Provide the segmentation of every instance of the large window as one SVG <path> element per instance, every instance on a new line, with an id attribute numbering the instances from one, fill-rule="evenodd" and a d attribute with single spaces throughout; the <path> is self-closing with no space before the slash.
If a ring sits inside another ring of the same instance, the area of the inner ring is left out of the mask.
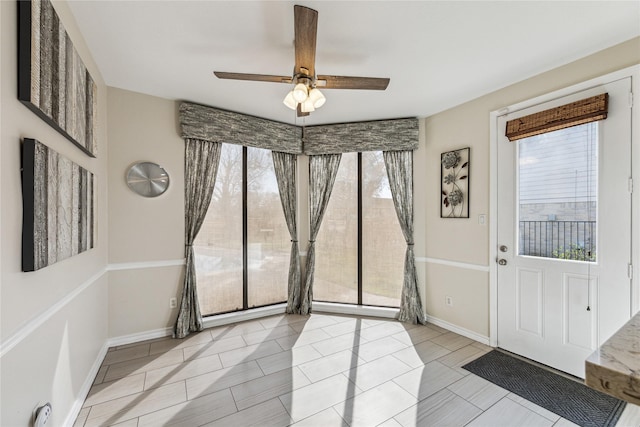
<path id="1" fill-rule="evenodd" d="M 313 295 L 315 300 L 358 304 L 358 183 L 357 174 L 358 153 L 344 153 L 342 157 L 330 199 L 316 239 L 316 251 Z"/>
<path id="2" fill-rule="evenodd" d="M 316 242 L 316 266 L 314 282 L 314 299 L 321 301 L 395 307 L 399 306 L 404 274 L 404 258 L 406 246 L 392 200 L 382 152 L 367 152 L 362 154 L 354 153 L 343 154 L 333 190 Z"/>
<path id="3" fill-rule="evenodd" d="M 288 277 L 291 243 L 280 199 L 271 152 L 263 149 L 248 148 L 247 171 L 248 175 L 247 191 L 248 279 L 248 307 L 254 307 L 286 301 L 287 297 Z"/>
<path id="4" fill-rule="evenodd" d="M 391 306 L 395 307 L 399 306 L 404 277 L 404 260 L 407 246 L 399 223 L 392 198 L 382 152 L 364 152 L 362 156 L 362 211 L 361 215 L 362 231 L 362 304 L 368 305 Z"/>
<path id="5" fill-rule="evenodd" d="M 234 311 L 286 301 L 290 241 L 281 205 L 270 151 L 224 143 L 212 200 L 203 225 L 194 243 L 198 292 L 201 311 L 205 315 Z"/>

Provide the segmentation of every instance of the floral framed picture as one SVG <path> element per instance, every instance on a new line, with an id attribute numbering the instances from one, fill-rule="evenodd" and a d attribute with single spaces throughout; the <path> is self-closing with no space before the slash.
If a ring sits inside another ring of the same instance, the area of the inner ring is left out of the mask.
<path id="1" fill-rule="evenodd" d="M 470 147 L 447 152 L 441 154 L 441 197 L 440 214 L 441 218 L 469 218 L 469 194 L 470 176 L 469 172 L 470 164 Z"/>

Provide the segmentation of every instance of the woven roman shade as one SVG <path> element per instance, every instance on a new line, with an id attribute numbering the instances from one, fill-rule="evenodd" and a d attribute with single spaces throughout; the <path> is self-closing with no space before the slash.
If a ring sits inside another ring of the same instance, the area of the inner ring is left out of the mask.
<path id="1" fill-rule="evenodd" d="M 536 135 L 596 121 L 606 119 L 608 110 L 608 94 L 604 93 L 599 95 L 588 98 L 547 110 L 508 121 L 506 125 L 506 131 L 505 136 L 511 141 L 517 140 Z"/>

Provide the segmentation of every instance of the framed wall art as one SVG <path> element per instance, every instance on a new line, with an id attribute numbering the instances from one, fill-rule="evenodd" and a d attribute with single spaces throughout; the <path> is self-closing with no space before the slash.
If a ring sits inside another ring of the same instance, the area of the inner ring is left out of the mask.
<path id="1" fill-rule="evenodd" d="M 22 146 L 22 170 L 23 214 L 22 247 L 22 271 L 35 271 L 93 248 L 95 240 L 95 217 L 94 190 L 95 182 L 93 174 L 34 139 L 24 139 Z"/>
<path id="2" fill-rule="evenodd" d="M 18 99 L 26 106 L 88 155 L 96 157 L 97 87 L 75 48 L 52 5 L 50 0 L 18 0 Z"/>
<path id="3" fill-rule="evenodd" d="M 470 152 L 470 147 L 447 152 L 441 154 L 441 197 L 440 214 L 441 218 L 469 218 Z"/>

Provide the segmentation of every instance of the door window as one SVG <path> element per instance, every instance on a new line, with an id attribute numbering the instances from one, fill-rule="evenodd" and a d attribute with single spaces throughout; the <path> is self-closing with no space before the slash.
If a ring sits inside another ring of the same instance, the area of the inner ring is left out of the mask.
<path id="1" fill-rule="evenodd" d="M 519 212 L 519 255 L 579 261 L 595 262 L 597 257 L 597 223 L 598 199 L 597 195 L 598 167 L 598 121 L 518 140 L 519 188 L 518 208 Z"/>

